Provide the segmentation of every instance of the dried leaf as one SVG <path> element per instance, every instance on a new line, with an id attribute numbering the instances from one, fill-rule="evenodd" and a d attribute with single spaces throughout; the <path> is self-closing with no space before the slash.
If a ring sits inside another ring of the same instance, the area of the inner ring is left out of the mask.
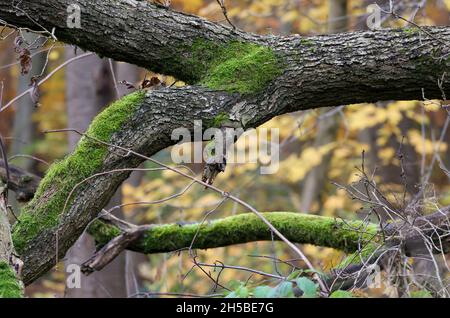
<path id="1" fill-rule="evenodd" d="M 162 83 L 159 79 L 158 77 L 152 77 L 150 80 L 144 79 L 141 84 L 141 88 L 144 89 L 150 88 L 154 86 L 158 85 Z"/>
<path id="2" fill-rule="evenodd" d="M 40 94 L 38 82 L 38 78 L 34 76 L 31 78 L 31 82 L 30 85 L 32 88 L 30 92 L 29 93 L 32 101 L 35 106 L 36 107 L 40 106 L 39 102 Z"/>
<path id="3" fill-rule="evenodd" d="M 19 56 L 18 59 L 20 61 L 21 69 L 21 74 L 23 75 L 27 74 L 31 71 L 32 67 L 32 63 L 31 54 L 29 50 L 25 48 L 20 48 L 18 51 Z"/>

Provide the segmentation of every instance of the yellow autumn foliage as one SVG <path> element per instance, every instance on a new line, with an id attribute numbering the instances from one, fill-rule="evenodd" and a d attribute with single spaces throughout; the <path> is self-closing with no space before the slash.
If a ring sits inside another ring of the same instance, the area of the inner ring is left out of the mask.
<path id="1" fill-rule="evenodd" d="M 432 154 L 436 151 L 438 152 L 442 152 L 447 150 L 447 144 L 444 142 L 441 143 L 426 139 L 423 138 L 421 132 L 417 130 L 412 130 L 408 131 L 408 139 L 411 145 L 413 145 L 417 153 L 424 153 L 428 155 Z"/>

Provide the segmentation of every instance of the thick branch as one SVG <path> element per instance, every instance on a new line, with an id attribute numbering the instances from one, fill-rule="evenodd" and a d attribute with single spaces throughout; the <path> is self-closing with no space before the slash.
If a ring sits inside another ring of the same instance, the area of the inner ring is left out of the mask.
<path id="1" fill-rule="evenodd" d="M 450 207 L 446 207 L 433 214 L 416 218 L 411 223 L 400 220 L 388 225 L 383 234 L 376 224 L 365 224 L 359 221 L 347 222 L 327 217 L 285 212 L 268 212 L 263 215 L 291 241 L 297 243 L 306 243 L 335 248 L 348 252 L 353 252 L 339 267 L 331 272 L 327 278 L 327 283 L 333 290 L 364 286 L 369 272 L 363 268 L 376 261 L 382 268 L 391 254 L 384 252 L 393 247 L 403 250 L 407 256 L 423 256 L 432 253 L 447 253 L 450 249 L 448 234 L 450 230 Z M 143 253 L 175 252 L 191 248 L 196 249 L 205 249 L 257 241 L 267 241 L 278 238 L 272 236 L 266 225 L 254 214 L 242 214 L 204 223 L 152 225 L 135 226 L 109 215 L 104 216 L 92 224 L 88 230 L 94 237 L 101 248 L 82 266 L 86 273 L 100 270 L 125 249 Z M 427 244 L 437 247 L 431 251 L 426 248 Z M 383 236 L 386 240 L 382 243 Z"/>
<path id="2" fill-rule="evenodd" d="M 133 227 L 129 229 L 122 229 L 109 219 L 95 221 L 89 228 L 89 233 L 94 236 L 98 244 L 102 246 L 124 233 L 140 230 L 141 235 L 133 240 L 127 247 L 127 249 L 147 254 L 178 251 L 190 248 L 197 249 L 207 249 L 258 241 L 280 240 L 275 236 L 273 236 L 269 228 L 255 214 L 247 213 L 202 223 L 153 225 L 148 225 Z M 288 212 L 265 212 L 264 217 L 290 240 L 295 243 L 306 243 L 326 247 L 330 247 L 349 252 L 357 251 L 359 243 L 372 239 L 377 232 L 377 225 L 365 225 L 359 221 L 352 221 L 346 222 L 329 217 Z"/>
<path id="3" fill-rule="evenodd" d="M 190 248 L 197 249 L 207 249 L 257 241 L 280 240 L 270 233 L 270 229 L 254 214 L 241 214 L 203 223 L 152 225 L 134 226 L 112 217 L 105 216 L 94 222 L 89 228 L 89 232 L 100 246 L 106 246 L 122 235 L 134 233 L 134 237 L 121 246 L 127 249 L 146 254 L 177 251 Z M 267 212 L 262 214 L 291 241 L 295 243 L 308 244 L 333 248 L 347 252 L 354 252 L 359 250 L 363 244 L 381 242 L 382 234 L 377 234 L 380 230 L 376 224 L 365 224 L 360 221 L 346 221 L 328 217 L 306 214 L 287 212 Z M 447 237 L 450 230 L 450 206 L 436 213 L 418 218 L 411 224 L 400 220 L 391 224 L 385 230 L 386 244 L 388 248 L 392 246 L 402 244 L 405 252 L 408 256 L 423 255 L 427 253 L 424 246 L 424 238 L 434 239 L 436 246 L 440 246 L 443 250 L 435 250 L 434 253 L 447 253 L 450 246 L 450 241 Z M 442 235 L 439 244 L 437 235 Z"/>
<path id="4" fill-rule="evenodd" d="M 22 297 L 23 293 L 23 285 L 19 278 L 21 267 L 22 269 L 22 261 L 15 256 L 13 242 L 12 244 L 10 225 L 9 223 L 6 199 L 6 190 L 0 181 L 0 298 L 15 298 Z"/>

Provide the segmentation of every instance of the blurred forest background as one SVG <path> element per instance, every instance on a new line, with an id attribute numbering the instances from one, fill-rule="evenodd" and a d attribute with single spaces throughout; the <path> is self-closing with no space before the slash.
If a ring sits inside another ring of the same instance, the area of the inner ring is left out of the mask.
<path id="1" fill-rule="evenodd" d="M 279 116 L 262 126 L 280 128 L 280 170 L 274 175 L 260 175 L 257 164 L 229 164 L 225 173 L 218 176 L 214 185 L 237 196 L 262 211 L 294 211 L 353 219 L 364 218 L 365 204 L 352 198 L 337 185 L 347 185 L 358 180 L 356 168 L 361 166 L 363 150 L 365 169 L 373 174 L 378 185 L 391 201 L 399 205 L 406 186 L 407 198 L 418 191 L 417 185 L 426 183 L 425 202 L 430 207 L 450 205 L 450 191 L 449 178 L 445 171 L 450 165 L 450 134 L 447 130 L 449 115 L 439 101 L 379 102 L 363 106 L 347 105 L 330 109 L 316 109 Z M 92 118 L 107 104 L 130 91 L 120 81 L 138 84 L 146 77 L 157 76 L 170 86 L 175 80 L 134 66 L 91 56 L 74 61 L 58 70 L 41 86 L 38 106 L 28 94 L 16 102 L 0 115 L 0 133 L 6 140 L 10 163 L 42 176 L 50 163 L 62 158 L 74 147 L 79 137 L 74 134 L 45 132 L 49 130 L 69 127 L 85 130 Z M 126 251 L 103 271 L 83 279 L 82 290 L 65 290 L 65 263 L 82 263 L 92 254 L 92 240 L 85 234 L 55 269 L 26 289 L 29 297 L 120 297 L 184 294 L 206 295 L 215 293 L 215 282 L 205 272 L 215 278 L 220 274 L 219 283 L 232 289 L 243 284 L 276 286 L 278 281 L 237 268 L 224 269 L 194 266 L 192 255 L 187 252 L 144 256 Z M 208 219 L 246 212 L 239 206 L 197 185 L 187 188 L 189 181 L 169 171 L 135 172 L 121 188 L 110 205 L 126 204 L 114 212 L 133 223 L 142 224 L 201 221 L 208 213 Z M 366 30 L 367 8 L 373 1 L 354 0 L 229 0 L 225 2 L 230 21 L 240 29 L 254 33 L 283 35 L 294 34 L 307 35 Z M 66 61 L 84 53 L 62 43 L 33 51 L 32 70 L 28 75 L 22 75 L 12 36 L 0 42 L 0 86 L 3 105 L 29 88 L 31 75 L 49 74 Z M 304 267 L 283 243 L 259 242 L 197 252 L 197 262 L 213 265 L 222 263 L 284 276 L 292 272 L 293 266 Z M 450 0 L 429 0 L 425 1 L 394 1 L 397 12 L 421 25 L 448 25 L 450 20 Z M 212 21 L 227 23 L 216 0 L 173 0 L 171 6 L 175 10 L 202 16 Z M 318 269 L 330 270 L 342 261 L 344 253 L 331 249 L 305 245 L 302 249 Z M 406 27 L 407 22 L 382 14 L 382 27 Z M 363 296 L 379 296 L 390 293 L 384 287 L 355 292 Z M 169 148 L 156 155 L 158 160 L 172 165 Z M 36 41 L 36 35 L 25 34 L 27 41 Z M 158 201 L 162 203 L 136 205 L 131 203 Z M 199 174 L 202 170 L 202 165 L 190 165 Z M 181 193 L 170 200 L 165 198 Z M 15 208 L 18 202 L 10 202 Z"/>

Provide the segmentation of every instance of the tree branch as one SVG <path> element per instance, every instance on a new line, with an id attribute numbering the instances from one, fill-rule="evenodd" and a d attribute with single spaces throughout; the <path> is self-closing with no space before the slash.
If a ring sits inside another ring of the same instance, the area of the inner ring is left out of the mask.
<path id="1" fill-rule="evenodd" d="M 88 230 L 100 246 L 104 246 L 124 233 L 141 232 L 141 235 L 130 242 L 126 249 L 147 254 L 180 251 L 190 248 L 197 249 L 207 249 L 258 241 L 280 240 L 271 234 L 270 230 L 256 215 L 249 213 L 236 215 L 201 223 L 132 226 L 128 229 L 120 228 L 114 219 L 104 218 L 94 221 Z M 289 239 L 292 243 L 308 244 L 339 249 L 348 252 L 353 252 L 358 249 L 358 245 L 374 237 L 378 229 L 376 225 L 372 224 L 367 225 L 359 221 L 352 221 L 346 222 L 330 217 L 288 212 L 265 212 L 264 217 Z"/>
<path id="2" fill-rule="evenodd" d="M 135 226 L 111 216 L 106 215 L 95 221 L 90 225 L 88 231 L 95 239 L 99 246 L 105 246 L 116 238 L 126 233 L 141 233 L 127 243 L 126 249 L 147 254 L 172 252 L 190 248 L 197 249 L 206 249 L 258 241 L 268 241 L 275 239 L 266 225 L 255 215 L 246 213 L 202 223 L 153 225 Z M 311 244 L 324 247 L 329 247 L 351 253 L 357 251 L 364 243 L 381 241 L 377 235 L 380 230 L 376 224 L 367 224 L 360 221 L 346 221 L 328 217 L 290 212 L 267 212 L 262 214 L 292 242 L 302 244 Z M 400 241 L 405 247 L 405 253 L 409 256 L 414 256 L 426 254 L 423 244 L 424 237 L 432 238 L 440 234 L 446 238 L 441 242 L 445 253 L 449 250 L 450 242 L 444 235 L 450 231 L 450 206 L 438 212 L 418 218 L 411 225 L 401 220 L 390 224 L 385 230 L 387 247 L 398 245 Z M 435 253 L 442 253 L 442 250 L 436 250 Z"/>
<path id="3" fill-rule="evenodd" d="M 427 34 L 419 30 L 384 30 L 338 34 L 305 38 L 300 36 L 260 36 L 246 33 L 193 16 L 158 7 L 143 1 L 126 0 L 114 1 L 98 1 L 81 0 L 77 2 L 81 9 L 81 29 L 69 28 L 67 24 L 67 8 L 74 1 L 68 0 L 22 0 L 19 4 L 20 10 L 12 6 L 11 1 L 1 0 L 0 5 L 1 18 L 8 23 L 19 27 L 55 29 L 55 34 L 60 40 L 117 60 L 129 62 L 158 72 L 170 75 L 191 84 L 196 83 L 209 88 L 249 93 L 266 89 L 267 97 L 258 99 L 272 108 L 276 102 L 284 104 L 284 111 L 323 106 L 332 106 L 362 102 L 372 102 L 381 100 L 422 99 L 421 89 L 424 88 L 426 98 L 441 98 L 442 94 L 437 85 L 437 79 L 450 70 L 447 46 L 441 44 L 450 41 L 450 29 L 446 27 L 425 27 Z M 444 83 L 444 90 L 449 91 L 449 83 Z M 272 80 L 271 88 L 265 87 Z M 26 16 L 33 16 L 33 21 Z"/>
<path id="4" fill-rule="evenodd" d="M 422 256 L 427 254 L 426 244 L 432 241 L 437 248 L 432 251 L 437 254 L 450 252 L 450 241 L 447 236 L 450 231 L 450 207 L 446 207 L 433 214 L 417 218 L 411 224 L 401 220 L 389 224 L 382 236 L 379 226 L 358 221 L 350 222 L 329 217 L 287 212 L 271 212 L 263 213 L 265 218 L 293 243 L 310 244 L 338 249 L 357 256 L 350 255 L 328 278 L 328 286 L 335 285 L 336 288 L 349 287 L 365 283 L 365 274 L 358 272 L 364 267 L 359 263 L 363 260 L 369 264 L 376 261 L 383 253 L 393 247 L 400 248 L 409 256 Z M 175 252 L 190 249 L 206 249 L 259 241 L 280 240 L 272 235 L 268 227 L 255 214 L 242 214 L 202 223 L 153 225 L 136 226 L 107 214 L 96 220 L 89 226 L 88 231 L 95 239 L 100 249 L 87 261 L 83 264 L 83 271 L 88 274 L 100 270 L 110 262 L 125 249 L 146 254 L 168 252 Z M 382 237 L 387 237 L 384 243 Z"/>

